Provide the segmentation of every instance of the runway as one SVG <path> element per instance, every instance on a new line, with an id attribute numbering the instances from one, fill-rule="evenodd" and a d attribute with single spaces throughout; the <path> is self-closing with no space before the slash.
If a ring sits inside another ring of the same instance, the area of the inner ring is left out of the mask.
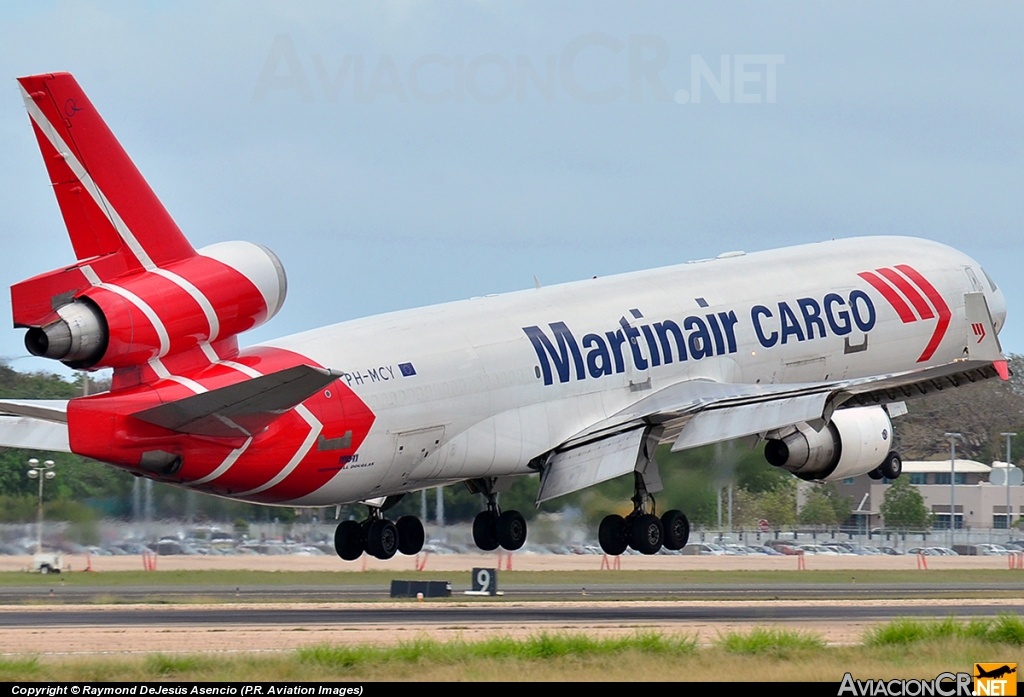
<path id="1" fill-rule="evenodd" d="M 93 626 L 98 627 L 144 626 L 149 628 L 179 625 L 277 626 L 394 624 L 401 625 L 559 624 L 701 622 L 783 622 L 821 620 L 824 615 L 833 622 L 884 621 L 903 616 L 932 617 L 936 615 L 966 617 L 989 617 L 1010 611 L 1024 612 L 1024 599 L 1002 602 L 988 602 L 966 605 L 951 604 L 938 611 L 933 603 L 911 602 L 827 603 L 758 602 L 754 603 L 605 603 L 515 604 L 487 601 L 455 605 L 446 602 L 379 606 L 375 604 L 358 604 L 346 606 L 293 605 L 285 608 L 247 605 L 243 607 L 207 606 L 185 606 L 170 608 L 108 606 L 103 609 L 55 607 L 40 609 L 4 608 L 0 613 L 0 628 Z"/>
<path id="2" fill-rule="evenodd" d="M 980 583 L 905 583 L 893 584 L 871 583 L 759 583 L 710 584 L 706 583 L 592 583 L 588 585 L 561 583 L 539 584 L 501 584 L 501 590 L 509 599 L 534 600 L 575 600 L 585 596 L 593 599 L 616 600 L 662 599 L 691 600 L 757 600 L 960 598 L 1024 597 L 1024 573 L 1020 582 Z M 26 603 L 101 603 L 115 600 L 119 603 L 174 602 L 320 602 L 379 601 L 389 599 L 389 587 L 385 584 L 337 584 L 232 585 L 216 584 L 181 585 L 175 584 L 60 586 L 59 582 L 51 586 L 0 586 L 0 605 L 14 605 Z M 453 597 L 470 589 L 467 584 L 452 583 Z"/>

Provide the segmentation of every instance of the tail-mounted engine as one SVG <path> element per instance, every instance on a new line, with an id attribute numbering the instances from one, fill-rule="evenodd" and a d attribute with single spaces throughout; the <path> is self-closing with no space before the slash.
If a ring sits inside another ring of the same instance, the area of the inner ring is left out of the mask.
<path id="1" fill-rule="evenodd" d="M 78 265 L 36 277 L 12 287 L 15 324 L 30 327 L 25 338 L 26 347 L 34 355 L 55 359 L 73 368 L 128 367 L 194 348 L 201 342 L 214 342 L 260 325 L 275 315 L 285 300 L 287 282 L 281 262 L 269 249 L 247 242 L 226 242 L 207 247 L 187 259 L 162 267 L 103 278 L 94 266 L 105 272 L 102 263 Z M 62 290 L 62 284 L 77 278 L 82 281 L 80 289 Z"/>
<path id="2" fill-rule="evenodd" d="M 801 422 L 794 431 L 780 438 L 767 440 L 765 456 L 770 464 L 786 469 L 801 479 L 833 481 L 870 472 L 879 466 L 885 459 L 891 447 L 892 424 L 885 409 L 879 406 L 837 409 L 827 425 L 819 431 Z"/>

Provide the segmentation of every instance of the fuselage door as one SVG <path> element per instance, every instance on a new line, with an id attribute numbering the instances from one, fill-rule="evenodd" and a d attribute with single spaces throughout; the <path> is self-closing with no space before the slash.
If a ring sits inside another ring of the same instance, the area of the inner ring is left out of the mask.
<path id="1" fill-rule="evenodd" d="M 392 471 L 397 473 L 403 481 L 407 480 L 410 473 L 442 445 L 445 430 L 445 426 L 436 426 L 399 433 L 395 434 L 395 448 L 392 466 Z"/>

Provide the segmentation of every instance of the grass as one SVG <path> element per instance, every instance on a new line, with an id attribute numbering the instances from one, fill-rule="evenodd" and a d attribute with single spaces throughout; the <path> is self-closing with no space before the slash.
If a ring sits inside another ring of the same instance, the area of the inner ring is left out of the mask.
<path id="1" fill-rule="evenodd" d="M 828 646 L 821 636 L 773 627 L 756 627 L 746 632 L 730 632 L 701 647 L 693 636 L 641 631 L 622 637 L 596 637 L 589 634 L 546 632 L 520 639 L 500 636 L 474 641 L 463 640 L 439 641 L 425 637 L 391 646 L 317 644 L 290 651 L 256 654 L 153 654 L 146 656 L 70 658 L 30 657 L 0 660 L 0 680 L 123 681 L 167 680 L 176 681 L 408 680 L 413 681 L 545 680 L 586 681 L 686 680 L 691 681 L 839 681 L 846 671 L 861 679 L 932 678 L 940 672 L 961 670 L 978 660 L 1015 660 L 1024 635 L 1024 621 L 1009 614 L 992 621 L 944 619 L 932 622 L 902 619 L 872 629 L 858 646 Z M 913 650 L 892 650 L 914 644 Z"/>
<path id="2" fill-rule="evenodd" d="M 1024 621 L 1018 615 L 1004 614 L 994 620 L 981 618 L 975 618 L 965 622 L 961 622 L 952 617 L 940 620 L 923 620 L 911 618 L 901 618 L 869 630 L 864 637 L 865 645 L 874 647 L 899 646 L 939 641 L 960 640 L 1024 646 Z"/>
<path id="3" fill-rule="evenodd" d="M 861 679 L 934 678 L 940 671 L 965 669 L 976 660 L 1012 660 L 1019 647 L 1019 620 L 1009 617 L 989 623 L 982 640 L 978 621 L 958 624 L 944 620 L 910 651 L 893 651 L 892 644 L 865 644 L 857 646 L 826 646 L 821 637 L 771 626 L 725 634 L 708 646 L 698 646 L 695 638 L 644 631 L 625 637 L 600 638 L 578 633 L 546 633 L 522 639 L 498 637 L 476 641 L 457 640 L 442 642 L 426 638 L 390 646 L 317 644 L 292 651 L 230 654 L 159 654 L 118 657 L 34 657 L 0 660 L 0 681 L 331 681 L 585 681 L 634 682 L 639 679 L 655 681 L 839 681 L 848 670 Z M 1011 643 L 1000 642 L 998 631 L 1010 631 Z M 901 619 L 878 629 L 905 624 Z"/>
<path id="4" fill-rule="evenodd" d="M 720 634 L 715 644 L 727 653 L 750 655 L 765 655 L 785 659 L 800 655 L 814 654 L 826 649 L 826 642 L 821 636 L 810 633 L 793 631 L 776 628 L 766 628 L 756 627 L 748 632 L 731 632 Z"/>
<path id="5" fill-rule="evenodd" d="M 481 660 L 516 661 L 541 661 L 569 657 L 585 658 L 608 657 L 633 652 L 661 656 L 677 656 L 693 653 L 698 646 L 695 638 L 668 636 L 655 632 L 640 632 L 630 637 L 596 638 L 584 634 L 568 633 L 543 633 L 521 640 L 505 637 L 495 637 L 473 642 L 458 640 L 442 642 L 424 638 L 400 643 L 395 647 L 344 646 L 318 645 L 297 650 L 297 660 L 330 669 L 350 669 L 374 664 L 395 663 L 418 663 L 455 664 Z"/>

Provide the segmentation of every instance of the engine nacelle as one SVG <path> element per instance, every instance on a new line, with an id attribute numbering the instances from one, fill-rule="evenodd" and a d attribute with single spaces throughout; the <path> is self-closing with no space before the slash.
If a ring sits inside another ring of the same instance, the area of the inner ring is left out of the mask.
<path id="1" fill-rule="evenodd" d="M 286 297 L 287 283 L 283 267 L 276 255 L 264 247 L 246 242 L 223 242 L 203 249 L 195 256 L 155 270 L 139 272 L 91 285 L 55 309 L 44 323 L 30 327 L 25 339 L 26 347 L 34 355 L 57 359 L 74 368 L 136 366 L 155 358 L 188 350 L 198 344 L 232 336 L 265 323 L 279 311 Z"/>
<path id="2" fill-rule="evenodd" d="M 786 469 L 801 479 L 812 480 L 834 481 L 867 473 L 879 466 L 890 451 L 892 430 L 890 418 L 882 406 L 871 406 L 836 410 L 827 426 L 818 432 L 803 422 L 796 426 L 797 430 L 779 439 L 769 439 L 765 448 L 765 456 L 770 464 Z"/>

